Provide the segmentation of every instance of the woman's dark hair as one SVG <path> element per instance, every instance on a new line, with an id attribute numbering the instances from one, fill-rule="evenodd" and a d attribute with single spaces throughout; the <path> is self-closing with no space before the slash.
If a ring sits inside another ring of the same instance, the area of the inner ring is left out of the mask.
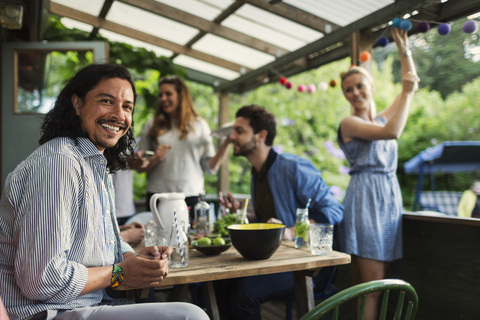
<path id="1" fill-rule="evenodd" d="M 57 137 L 66 137 L 73 138 L 77 144 L 77 138 L 89 136 L 83 131 L 80 118 L 76 114 L 72 101 L 72 96 L 76 94 L 83 101 L 88 93 L 103 79 L 118 78 L 126 80 L 131 84 L 134 96 L 134 103 L 137 97 L 133 80 L 129 71 L 123 66 L 116 64 L 91 64 L 78 71 L 69 81 L 59 94 L 52 110 L 47 113 L 41 127 L 41 135 L 39 143 L 43 144 Z M 134 123 L 132 118 L 131 126 L 127 132 L 118 142 L 114 147 L 105 149 L 104 154 L 108 162 L 108 168 L 112 171 L 123 169 L 127 167 L 126 157 L 134 153 L 134 146 L 135 140 L 133 134 Z"/>
<path id="2" fill-rule="evenodd" d="M 267 130 L 267 135 L 264 143 L 268 146 L 272 146 L 274 139 L 276 135 L 276 122 L 275 117 L 264 108 L 264 107 L 252 104 L 254 105 L 249 105 L 241 107 L 236 113 L 236 118 L 241 117 L 246 118 L 250 120 L 250 126 L 252 127 L 255 134 L 263 130 Z"/>

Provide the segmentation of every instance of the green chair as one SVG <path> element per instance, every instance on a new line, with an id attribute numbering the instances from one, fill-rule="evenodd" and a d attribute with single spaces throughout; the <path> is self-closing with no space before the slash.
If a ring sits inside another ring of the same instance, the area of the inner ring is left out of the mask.
<path id="1" fill-rule="evenodd" d="M 386 320 L 387 312 L 387 308 L 389 305 L 389 301 L 390 292 L 398 291 L 398 298 L 393 319 L 398 320 L 402 319 L 402 312 L 405 311 L 403 319 L 407 320 L 409 319 L 414 320 L 418 306 L 418 297 L 414 288 L 408 283 L 399 279 L 386 279 L 384 280 L 377 280 L 356 285 L 341 291 L 319 304 L 313 309 L 300 318 L 300 320 L 317 320 L 331 313 L 331 319 L 339 319 L 339 313 L 341 305 L 354 299 L 360 296 L 360 307 L 358 319 L 360 320 L 364 319 L 365 302 L 367 294 L 375 292 L 383 292 L 383 297 L 381 298 L 379 319 Z M 405 302 L 405 297 L 407 298 Z"/>

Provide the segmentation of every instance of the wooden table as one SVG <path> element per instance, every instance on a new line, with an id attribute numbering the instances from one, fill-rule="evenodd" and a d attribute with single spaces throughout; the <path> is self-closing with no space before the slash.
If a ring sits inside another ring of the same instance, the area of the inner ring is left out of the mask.
<path id="1" fill-rule="evenodd" d="M 350 263 L 351 259 L 350 255 L 335 251 L 328 255 L 320 256 L 311 255 L 309 249 L 295 249 L 292 241 L 284 241 L 271 258 L 264 260 L 246 260 L 232 247 L 219 255 L 208 256 L 193 249 L 190 250 L 188 267 L 176 269 L 170 267 L 169 274 L 157 289 L 166 288 L 178 285 L 200 282 L 204 290 L 207 307 L 207 311 L 212 319 L 220 319 L 212 281 L 242 277 L 293 271 L 295 282 L 295 293 L 297 304 L 297 315 L 303 315 L 314 307 L 314 297 L 312 276 L 315 276 L 322 267 L 346 264 Z M 116 288 L 122 290 L 142 289 L 122 285 Z"/>

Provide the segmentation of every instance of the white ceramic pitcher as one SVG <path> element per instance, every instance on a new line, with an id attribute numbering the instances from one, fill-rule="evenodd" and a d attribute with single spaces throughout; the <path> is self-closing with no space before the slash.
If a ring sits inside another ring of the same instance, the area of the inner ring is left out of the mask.
<path id="1" fill-rule="evenodd" d="M 156 193 L 151 197 L 150 202 L 150 207 L 152 210 L 153 217 L 159 229 L 167 233 L 171 232 L 172 225 L 174 225 L 174 212 L 175 210 L 177 215 L 178 221 L 178 225 L 181 226 L 183 221 L 188 231 L 189 221 L 189 217 L 188 208 L 185 202 L 185 193 Z"/>

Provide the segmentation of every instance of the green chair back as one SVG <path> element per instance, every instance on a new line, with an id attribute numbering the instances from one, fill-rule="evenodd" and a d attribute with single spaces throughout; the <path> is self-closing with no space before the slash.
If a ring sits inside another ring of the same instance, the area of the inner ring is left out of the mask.
<path id="1" fill-rule="evenodd" d="M 403 315 L 403 319 L 408 320 L 414 320 L 418 306 L 418 297 L 414 288 L 408 283 L 399 279 L 386 279 L 384 280 L 377 280 L 359 284 L 346 289 L 336 294 L 319 304 L 309 312 L 304 315 L 300 320 L 317 320 L 331 313 L 331 319 L 339 320 L 340 306 L 347 302 L 349 302 L 356 298 L 360 298 L 360 306 L 358 319 L 363 320 L 365 307 L 366 295 L 375 292 L 383 292 L 383 296 L 381 300 L 379 319 L 385 320 L 387 315 L 387 310 L 389 303 L 390 292 L 395 291 L 399 292 L 393 320 L 401 320 Z"/>

